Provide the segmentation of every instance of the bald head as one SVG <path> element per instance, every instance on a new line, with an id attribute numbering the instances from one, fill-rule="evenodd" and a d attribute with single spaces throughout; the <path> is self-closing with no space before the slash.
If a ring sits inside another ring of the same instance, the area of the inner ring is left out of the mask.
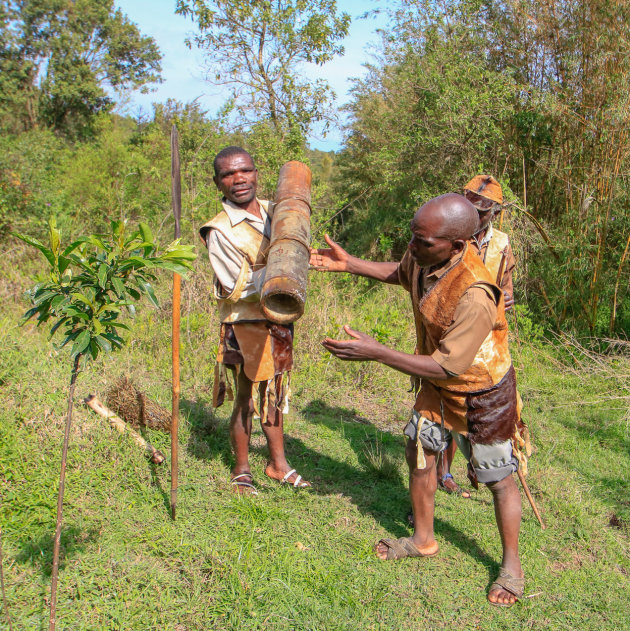
<path id="1" fill-rule="evenodd" d="M 425 203 L 416 213 L 411 223 L 412 238 L 408 247 L 409 252 L 418 265 L 422 267 L 429 267 L 441 264 L 464 251 L 467 242 L 478 229 L 478 213 L 474 206 L 465 198 L 459 194 L 450 193 L 432 199 Z"/>
<path id="2" fill-rule="evenodd" d="M 432 199 L 425 203 L 416 213 L 414 217 L 414 224 L 427 226 L 432 236 L 452 241 L 459 240 L 467 241 L 477 232 L 479 223 L 479 214 L 471 202 L 461 195 L 453 193 L 448 193 Z"/>

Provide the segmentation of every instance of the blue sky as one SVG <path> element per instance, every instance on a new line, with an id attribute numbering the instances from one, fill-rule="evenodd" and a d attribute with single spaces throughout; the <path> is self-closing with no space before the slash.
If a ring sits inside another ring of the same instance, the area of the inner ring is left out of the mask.
<path id="1" fill-rule="evenodd" d="M 197 99 L 212 115 L 220 108 L 227 96 L 219 87 L 203 81 L 202 56 L 196 49 L 189 50 L 184 43 L 185 37 L 195 29 L 192 21 L 174 14 L 174 0 L 116 0 L 116 4 L 140 29 L 143 34 L 153 36 L 160 48 L 163 56 L 162 65 L 164 82 L 149 94 L 131 93 L 125 102 L 120 104 L 119 109 L 130 114 L 151 113 L 151 103 L 164 101 L 170 97 L 186 103 Z M 348 36 L 344 42 L 346 54 L 321 67 L 314 66 L 307 69 L 308 76 L 326 78 L 337 94 L 337 106 L 347 101 L 352 77 L 362 76 L 363 71 L 362 64 L 371 60 L 370 51 L 378 41 L 377 28 L 384 28 L 386 23 L 385 16 L 381 14 L 365 19 L 357 19 L 366 12 L 383 7 L 385 3 L 378 0 L 337 0 L 339 9 L 350 14 L 353 19 Z M 342 137 L 339 129 L 331 129 L 325 138 L 314 136 L 309 140 L 312 147 L 324 150 L 337 150 L 341 147 Z"/>

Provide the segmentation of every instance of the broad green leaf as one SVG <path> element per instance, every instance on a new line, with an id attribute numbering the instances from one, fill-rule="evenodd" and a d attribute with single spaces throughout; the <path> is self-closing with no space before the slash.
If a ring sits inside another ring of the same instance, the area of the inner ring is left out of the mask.
<path id="1" fill-rule="evenodd" d="M 59 273 L 62 274 L 66 271 L 70 263 L 70 259 L 62 255 L 59 255 L 57 264 Z"/>
<path id="2" fill-rule="evenodd" d="M 54 218 L 52 218 L 49 223 L 49 234 L 52 254 L 56 257 L 59 255 L 60 243 L 60 233 L 55 224 Z"/>
<path id="3" fill-rule="evenodd" d="M 66 337 L 62 342 L 57 348 L 60 349 L 64 347 L 67 343 L 75 339 L 81 332 L 80 330 L 76 330 L 69 333 L 68 333 Z"/>
<path id="4" fill-rule="evenodd" d="M 74 293 L 73 295 L 72 293 L 72 298 L 81 302 L 82 302 L 87 305 L 92 309 L 96 306 L 92 303 L 94 302 L 82 294 L 80 293 Z"/>
<path id="5" fill-rule="evenodd" d="M 57 292 L 53 290 L 49 290 L 39 293 L 34 298 L 32 303 L 36 306 L 40 306 L 44 303 L 52 298 L 57 295 Z"/>
<path id="6" fill-rule="evenodd" d="M 187 273 L 191 266 L 185 266 L 176 262 L 168 260 L 161 260 L 156 263 L 156 266 L 164 269 L 172 271 L 179 274 L 183 276 Z"/>
<path id="7" fill-rule="evenodd" d="M 111 343 L 108 339 L 101 335 L 99 335 L 96 339 L 101 348 L 107 352 L 111 352 L 112 348 L 112 344 Z"/>
<path id="8" fill-rule="evenodd" d="M 55 266 L 55 257 L 52 251 L 36 239 L 19 233 L 13 233 L 13 235 L 30 245 L 38 249 L 47 259 L 51 266 Z"/>
<path id="9" fill-rule="evenodd" d="M 107 273 L 107 267 L 104 263 L 99 266 L 97 274 L 99 284 L 102 289 L 106 289 Z"/>
<path id="10" fill-rule="evenodd" d="M 90 355 L 92 359 L 92 360 L 96 360 L 99 354 L 99 344 L 98 344 L 96 339 L 92 338 L 90 341 Z"/>
<path id="11" fill-rule="evenodd" d="M 184 249 L 183 247 L 164 252 L 158 259 L 175 259 L 194 260 L 198 257 L 195 252 L 189 249 Z"/>
<path id="12" fill-rule="evenodd" d="M 106 252 L 110 252 L 111 250 L 99 236 L 95 235 L 92 235 L 87 238 L 87 242 L 105 251 Z"/>
<path id="13" fill-rule="evenodd" d="M 139 225 L 139 230 L 142 237 L 145 243 L 144 245 L 152 245 L 154 242 L 154 238 L 152 233 L 149 227 L 146 223 L 140 222 Z"/>
<path id="14" fill-rule="evenodd" d="M 112 279 L 112 286 L 113 284 L 115 290 L 119 297 L 124 297 L 125 293 L 125 288 L 123 283 L 119 278 L 115 277 L 113 278 Z"/>
<path id="15" fill-rule="evenodd" d="M 20 326 L 24 325 L 27 321 L 31 319 L 33 316 L 37 314 L 39 310 L 38 307 L 34 307 L 26 311 L 26 312 L 22 317 L 19 322 Z"/>
<path id="16" fill-rule="evenodd" d="M 51 309 L 55 310 L 59 308 L 61 306 L 69 301 L 68 297 L 62 294 L 61 294 L 54 297 L 51 302 Z"/>
<path id="17" fill-rule="evenodd" d="M 68 247 L 66 247 L 63 251 L 61 255 L 61 256 L 66 257 L 67 257 L 80 245 L 86 242 L 88 239 L 87 237 L 83 237 L 71 243 Z"/>
<path id="18" fill-rule="evenodd" d="M 153 289 L 150 283 L 141 281 L 139 281 L 138 284 L 141 289 L 146 294 L 150 301 L 154 306 L 159 308 L 159 303 L 156 297 Z"/>
<path id="19" fill-rule="evenodd" d="M 78 354 L 84 352 L 90 343 L 90 339 L 91 339 L 89 331 L 85 328 L 77 337 L 72 347 L 71 353 L 71 357 L 74 357 Z"/>
<path id="20" fill-rule="evenodd" d="M 130 330 L 130 327 L 124 323 L 112 321 L 105 321 L 104 323 L 109 327 L 121 328 L 122 329 L 126 330 Z"/>
<path id="21" fill-rule="evenodd" d="M 65 310 L 64 311 L 68 316 L 69 317 L 74 318 L 78 318 L 84 321 L 89 322 L 91 319 L 89 315 L 82 311 L 73 308 L 72 311 L 63 309 Z"/>

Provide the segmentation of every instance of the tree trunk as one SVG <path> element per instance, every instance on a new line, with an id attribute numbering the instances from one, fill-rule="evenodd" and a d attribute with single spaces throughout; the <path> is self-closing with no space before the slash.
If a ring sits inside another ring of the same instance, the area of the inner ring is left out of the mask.
<path id="1" fill-rule="evenodd" d="M 67 415 L 64 438 L 58 495 L 56 528 L 54 542 L 50 606 L 49 631 L 54 631 L 56 624 L 56 598 L 59 564 L 60 543 L 62 519 L 63 500 L 68 447 L 70 430 L 72 417 L 73 399 L 76 382 L 79 371 L 79 365 L 82 354 L 80 352 L 75 358 L 69 389 Z"/>

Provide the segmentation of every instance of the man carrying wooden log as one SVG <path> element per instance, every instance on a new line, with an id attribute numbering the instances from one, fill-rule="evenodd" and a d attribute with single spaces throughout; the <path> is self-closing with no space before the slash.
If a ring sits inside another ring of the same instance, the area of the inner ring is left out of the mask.
<path id="1" fill-rule="evenodd" d="M 479 228 L 470 241 L 470 245 L 479 255 L 492 276 L 493 280 L 504 293 L 505 310 L 509 311 L 514 304 L 513 274 L 516 262 L 507 234 L 498 230 L 492 223 L 493 218 L 497 215 L 503 202 L 502 187 L 492 175 L 477 175 L 464 186 L 463 195 L 476 207 L 479 217 Z M 457 447 L 456 441 L 450 441 L 449 446 L 438 459 L 437 467 L 438 487 L 444 491 L 457 494 L 464 498 L 470 498 L 470 492 L 461 489 L 451 473 L 451 467 Z"/>
<path id="2" fill-rule="evenodd" d="M 248 458 L 253 416 L 258 414 L 269 448 L 269 460 L 264 473 L 272 479 L 300 488 L 311 486 L 287 463 L 284 450 L 283 415 L 288 406 L 290 372 L 293 362 L 293 327 L 269 322 L 261 310 L 260 291 L 264 278 L 271 226 L 272 203 L 257 198 L 257 170 L 250 154 L 240 147 L 229 146 L 219 152 L 214 160 L 214 182 L 223 195 L 223 210 L 200 229 L 201 238 L 208 247 L 209 257 L 215 276 L 214 287 L 221 323 L 212 405 L 219 407 L 227 397 L 234 400 L 230 429 L 230 437 L 236 461 L 231 474 L 231 482 L 235 491 L 241 494 L 257 494 Z"/>
<path id="3" fill-rule="evenodd" d="M 445 430 L 450 430 L 469 462 L 469 476 L 472 481 L 485 483 L 493 494 L 496 519 L 503 547 L 501 570 L 488 595 L 491 605 L 510 606 L 523 595 L 524 577 L 518 554 L 518 541 L 521 517 L 520 494 L 512 474 L 519 468 L 512 441 L 519 423 L 515 376 L 508 347 L 503 295 L 479 257 L 467 243 L 478 228 L 478 215 L 472 204 L 460 195 L 448 194 L 430 200 L 419 209 L 411 223 L 412 239 L 400 264 L 365 261 L 352 256 L 327 237 L 329 248 L 312 251 L 311 264 L 316 269 L 352 273 L 403 286 L 411 295 L 417 334 L 416 354 L 411 355 L 386 347 L 367 335 L 344 327 L 351 340 L 324 339 L 323 346 L 341 360 L 376 361 L 422 380 L 411 419 L 404 430 L 407 437 L 406 457 L 410 473 L 410 491 L 415 524 L 413 537 L 380 540 L 374 549 L 380 559 L 433 556 L 439 552 L 434 533 L 434 498 L 437 486 L 436 455 L 446 447 Z"/>

